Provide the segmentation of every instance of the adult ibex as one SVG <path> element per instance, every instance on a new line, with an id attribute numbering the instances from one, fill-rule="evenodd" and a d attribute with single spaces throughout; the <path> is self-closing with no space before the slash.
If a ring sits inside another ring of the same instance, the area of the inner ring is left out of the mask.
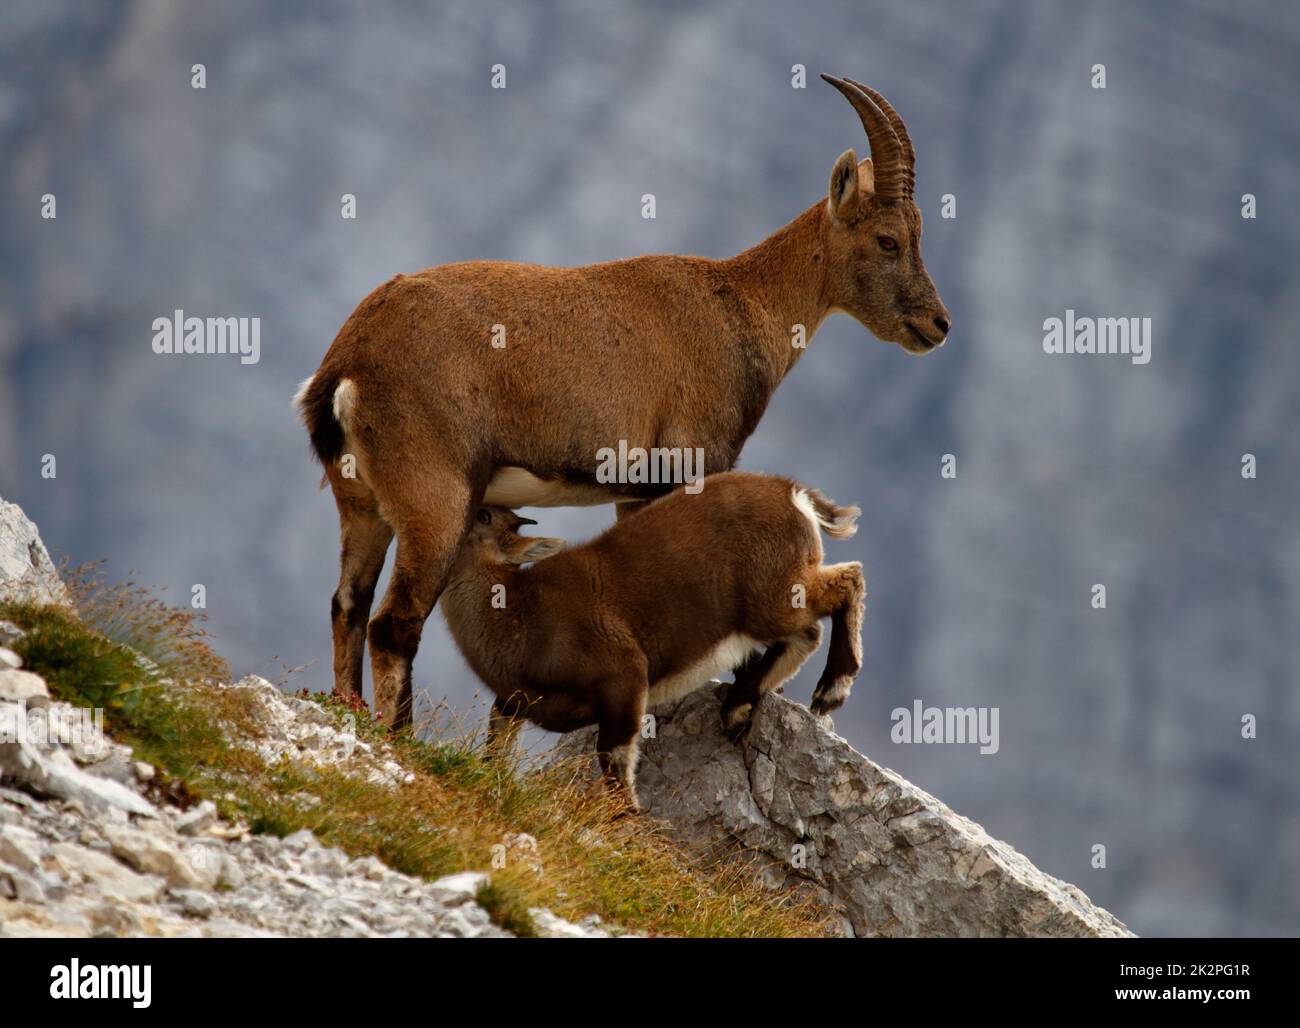
<path id="1" fill-rule="evenodd" d="M 822 76 L 851 102 L 867 132 L 872 158 L 859 163 L 852 148 L 835 161 L 827 195 L 757 246 L 725 261 L 686 256 L 646 256 L 573 269 L 486 261 L 447 265 L 388 280 L 359 304 L 295 399 L 340 509 L 342 575 L 332 603 L 335 691 L 360 692 L 363 648 L 373 591 L 393 535 L 399 542 L 390 587 L 368 629 L 377 716 L 394 728 L 411 719 L 411 668 L 423 627 L 443 589 L 465 531 L 480 503 L 503 507 L 580 505 L 648 499 L 671 487 L 599 482 L 594 471 L 602 447 L 702 448 L 706 473 L 730 470 L 773 394 L 825 317 L 836 310 L 851 314 L 878 337 L 919 355 L 942 344 L 951 325 L 920 255 L 921 217 L 912 197 L 914 152 L 902 120 L 879 93 L 851 80 Z"/>
<path id="2" fill-rule="evenodd" d="M 686 695 L 743 663 L 722 708 L 723 726 L 734 733 L 745 729 L 759 700 L 793 676 L 820 644 L 822 617 L 832 619 L 827 664 L 812 698 L 811 709 L 823 714 L 843 704 L 861 667 L 861 626 L 865 588 L 860 563 L 824 565 L 820 531 L 836 539 L 853 536 L 859 508 L 839 506 L 817 491 L 786 478 L 731 472 L 708 477 L 699 496 L 679 490 L 653 501 L 634 517 L 622 519 L 592 542 L 561 553 L 562 540 L 521 536 L 519 526 L 533 523 L 502 507 L 479 506 L 440 600 L 453 638 L 474 671 L 496 694 L 490 725 L 490 747 L 512 737 L 522 718 L 558 732 L 598 724 L 597 753 L 611 783 L 623 786 L 634 807 L 638 737 L 646 707 Z M 767 648 L 757 660 L 747 660 L 761 645 Z"/>

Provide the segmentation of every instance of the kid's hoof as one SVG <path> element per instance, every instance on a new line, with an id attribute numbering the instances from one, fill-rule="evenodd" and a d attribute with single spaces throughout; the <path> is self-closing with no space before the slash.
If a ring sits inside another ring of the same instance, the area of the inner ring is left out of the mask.
<path id="1" fill-rule="evenodd" d="M 815 714 L 824 715 L 840 708 L 848 698 L 853 682 L 852 678 L 844 677 L 839 677 L 828 682 L 824 681 L 819 683 L 814 692 L 810 705 L 810 710 Z"/>
<path id="2" fill-rule="evenodd" d="M 732 744 L 739 746 L 745 741 L 751 729 L 751 722 L 745 722 L 724 730 L 724 734 Z"/>
<path id="3" fill-rule="evenodd" d="M 632 800 L 622 804 L 611 819 L 616 822 L 634 818 L 640 818 L 642 811 L 639 802 Z"/>
<path id="4" fill-rule="evenodd" d="M 753 703 L 743 702 L 731 707 L 723 707 L 721 714 L 721 724 L 724 734 L 734 743 L 738 743 L 747 735 L 752 721 L 753 709 Z"/>

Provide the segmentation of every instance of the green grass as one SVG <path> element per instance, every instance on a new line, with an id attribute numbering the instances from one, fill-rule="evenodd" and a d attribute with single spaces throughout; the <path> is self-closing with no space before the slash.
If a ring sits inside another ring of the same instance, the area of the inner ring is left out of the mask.
<path id="1" fill-rule="evenodd" d="M 472 736 L 451 734 L 445 725 L 439 738 L 421 742 L 408 733 L 390 736 L 360 706 L 327 696 L 311 696 L 336 718 L 354 717 L 358 739 L 387 748 L 414 779 L 398 787 L 371 784 L 338 768 L 266 762 L 254 751 L 234 743 L 260 734 L 253 693 L 216 684 L 229 679 L 229 670 L 210 648 L 198 615 L 168 607 L 132 585 L 106 587 L 98 575 L 76 574 L 71 581 L 80 617 L 56 608 L 0 604 L 0 618 L 14 621 L 28 632 L 15 646 L 28 668 L 44 676 L 54 698 L 104 710 L 107 731 L 159 769 L 158 787 L 168 796 L 211 798 L 227 818 L 242 820 L 255 832 L 285 835 L 306 827 L 353 857 L 372 854 L 394 869 L 428 879 L 467 869 L 491 872 L 478 898 L 496 923 L 526 937 L 536 933 L 527 909 L 543 905 L 572 920 L 593 913 L 627 930 L 652 935 L 758 937 L 828 934 L 826 915 L 809 902 L 769 890 L 734 852 L 706 862 L 686 855 L 649 819 L 626 816 L 620 803 L 571 766 L 528 769 L 513 761 L 487 760 Z M 501 859 L 503 839 L 516 832 L 535 837 L 541 873 L 526 859 Z"/>

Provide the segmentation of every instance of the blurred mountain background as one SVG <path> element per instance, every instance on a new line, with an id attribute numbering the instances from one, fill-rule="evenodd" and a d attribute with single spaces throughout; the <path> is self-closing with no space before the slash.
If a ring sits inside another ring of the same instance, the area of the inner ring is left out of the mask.
<path id="1" fill-rule="evenodd" d="M 163 586 L 178 604 L 205 584 L 212 631 L 239 673 L 309 664 L 294 685 L 330 686 L 328 608 L 337 573 L 337 518 L 288 402 L 358 300 L 390 275 L 453 260 L 491 258 L 572 265 L 656 251 L 728 256 L 759 241 L 821 196 L 838 153 L 868 147 L 854 112 L 816 73 L 846 74 L 877 86 L 905 116 L 916 145 L 926 261 L 956 326 L 943 350 L 916 360 L 842 316 L 827 322 L 745 449 L 742 467 L 794 475 L 865 511 L 857 539 L 827 546 L 830 560 L 862 559 L 869 579 L 865 669 L 836 727 L 851 741 L 1088 893 L 1142 934 L 1296 934 L 1300 927 L 1300 518 L 1300 367 L 1290 335 L 1300 314 L 1296 187 L 1300 134 L 1300 11 L 1292 3 L 1232 2 L 1042 4 L 1026 0 L 665 3 L 107 3 L 16 0 L 0 14 L 0 495 L 24 506 L 52 550 Z M 153 354 L 151 321 L 178 308 L 199 316 L 260 316 L 262 361 Z M 1042 323 L 1070 307 L 1081 315 L 1153 318 L 1153 360 L 1045 355 Z M 891 743 L 891 709 L 925 704 L 1000 707 L 1001 750 Z M 465 712 L 483 697 L 435 613 L 416 666 L 417 694 Z M 612 520 L 612 509 L 542 511 L 540 531 L 582 540 Z M 816 657 L 786 693 L 805 702 L 822 664 Z M 340 218 L 342 194 L 357 195 L 358 219 Z M 1090 608 L 1092 584 L 1107 585 L 1107 609 Z M 507 89 L 488 88 L 493 64 L 507 67 Z M 641 219 L 642 194 L 656 194 L 657 220 Z M 1242 454 L 1257 455 L 1258 479 L 1242 479 Z M 57 220 L 41 219 L 44 193 L 57 196 Z M 193 64 L 206 65 L 207 89 L 190 88 Z M 807 66 L 807 89 L 791 88 L 792 65 Z M 1240 217 L 1244 193 L 1257 197 L 1258 218 Z M 1244 714 L 1258 718 L 1258 739 L 1241 738 Z M 957 478 L 939 477 L 945 453 L 957 457 Z M 940 218 L 942 195 L 956 197 L 956 219 Z M 56 455 L 57 478 L 41 477 L 42 455 Z M 1106 89 L 1092 89 L 1092 65 L 1106 65 Z"/>

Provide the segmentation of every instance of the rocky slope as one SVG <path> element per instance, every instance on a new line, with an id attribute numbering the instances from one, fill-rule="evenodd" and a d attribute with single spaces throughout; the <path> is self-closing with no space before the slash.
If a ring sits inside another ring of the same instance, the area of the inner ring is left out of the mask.
<path id="1" fill-rule="evenodd" d="M 42 737 L 44 725 L 77 726 L 80 714 L 67 704 L 51 701 L 39 677 L 10 669 L 0 673 L 0 807 L 0 936 L 232 936 L 475 937 L 506 936 L 474 898 L 489 876 L 472 870 L 427 882 L 390 869 L 373 856 L 351 860 L 341 849 L 322 846 L 306 829 L 279 839 L 220 819 L 209 801 L 184 811 L 153 787 L 155 769 L 133 759 L 129 748 L 107 740 L 70 738 L 65 744 Z M 401 777 L 401 768 L 363 743 L 346 737 L 316 704 L 284 696 L 267 681 L 251 676 L 229 687 L 254 693 L 268 720 L 267 756 L 314 763 L 348 763 L 370 780 Z M 607 936 L 596 920 L 578 925 L 536 909 L 533 919 L 543 936 Z M 25 675 L 22 704 L 15 702 L 16 675 Z M 29 739 L 20 738 L 19 718 L 27 722 Z M 16 660 L 11 651 L 0 650 L 0 660 Z"/>
<path id="2" fill-rule="evenodd" d="M 505 936 L 474 898 L 487 875 L 470 870 L 428 882 L 391 870 L 373 856 L 351 859 L 341 850 L 323 846 L 305 829 L 281 839 L 220 818 L 210 801 L 186 809 L 129 748 L 104 737 L 70 704 L 52 700 L 43 678 L 26 670 L 10 645 L 23 638 L 23 628 L 0 621 L 0 935 L 315 936 Z M 803 888 L 840 914 L 846 936 L 1119 936 L 1128 930 L 1074 887 L 1040 872 L 1027 859 L 923 791 L 853 750 L 829 723 L 777 695 L 765 699 L 742 746 L 734 746 L 719 731 L 718 690 L 705 690 L 655 712 L 656 738 L 645 743 L 639 791 L 644 805 L 690 847 L 736 846 L 774 886 Z M 384 744 L 372 745 L 341 728 L 331 714 L 309 700 L 286 695 L 256 675 L 224 687 L 241 692 L 257 734 L 230 733 L 230 744 L 253 750 L 267 768 L 284 764 L 341 770 L 374 786 L 395 787 L 411 776 Z M 13 505 L 0 502 L 0 599 L 37 594 L 55 603 L 67 599 L 33 524 Z M 594 918 L 577 925 L 540 908 L 530 912 L 541 935 L 582 937 L 612 934 Z M 561 759 L 591 748 L 591 733 L 574 733 L 556 749 Z M 503 839 L 511 850 L 526 851 L 531 838 Z"/>
<path id="3" fill-rule="evenodd" d="M 184 811 L 151 787 L 155 769 L 133 759 L 129 748 L 104 740 L 21 739 L 17 721 L 24 718 L 31 736 L 42 734 L 41 725 L 77 725 L 80 714 L 65 703 L 51 702 L 39 677 L 10 669 L 0 673 L 0 807 L 0 936 L 228 936 L 481 937 L 510 935 L 494 925 L 474 897 L 488 876 L 472 870 L 427 882 L 392 870 L 372 856 L 352 860 L 340 849 L 323 846 L 305 829 L 280 839 L 220 819 L 209 801 Z M 255 693 L 274 740 L 266 746 L 275 757 L 318 764 L 348 762 L 369 779 L 402 775 L 400 767 L 333 727 L 333 719 L 312 703 L 284 696 L 266 680 L 249 677 L 230 687 Z M 536 909 L 532 918 L 543 936 L 605 936 L 598 921 L 577 925 Z M 14 700 L 16 675 L 25 675 L 22 705 Z M 0 660 L 15 660 L 12 651 L 0 650 Z"/>
<path id="4" fill-rule="evenodd" d="M 429 882 L 394 871 L 372 856 L 351 860 L 342 850 L 324 846 L 306 829 L 280 839 L 219 818 L 211 801 L 185 809 L 157 781 L 155 769 L 97 731 L 74 706 L 51 699 L 44 679 L 26 670 L 11 646 L 25 635 L 20 626 L 0 620 L 0 936 L 229 936 L 486 937 L 512 934 L 495 926 L 475 898 L 488 875 L 470 870 Z M 372 783 L 397 786 L 409 774 L 385 752 L 339 729 L 334 718 L 313 702 L 287 696 L 266 680 L 251 675 L 227 688 L 246 692 L 259 729 L 256 739 L 232 738 L 232 743 L 253 748 L 268 767 L 283 761 L 301 765 L 339 767 Z M 0 502 L 0 598 L 66 604 L 67 595 L 34 526 L 16 505 Z M 602 937 L 609 934 L 594 918 L 577 925 L 539 908 L 531 912 L 535 928 L 545 936 Z M 512 850 L 527 850 L 530 838 L 503 839 Z"/>

